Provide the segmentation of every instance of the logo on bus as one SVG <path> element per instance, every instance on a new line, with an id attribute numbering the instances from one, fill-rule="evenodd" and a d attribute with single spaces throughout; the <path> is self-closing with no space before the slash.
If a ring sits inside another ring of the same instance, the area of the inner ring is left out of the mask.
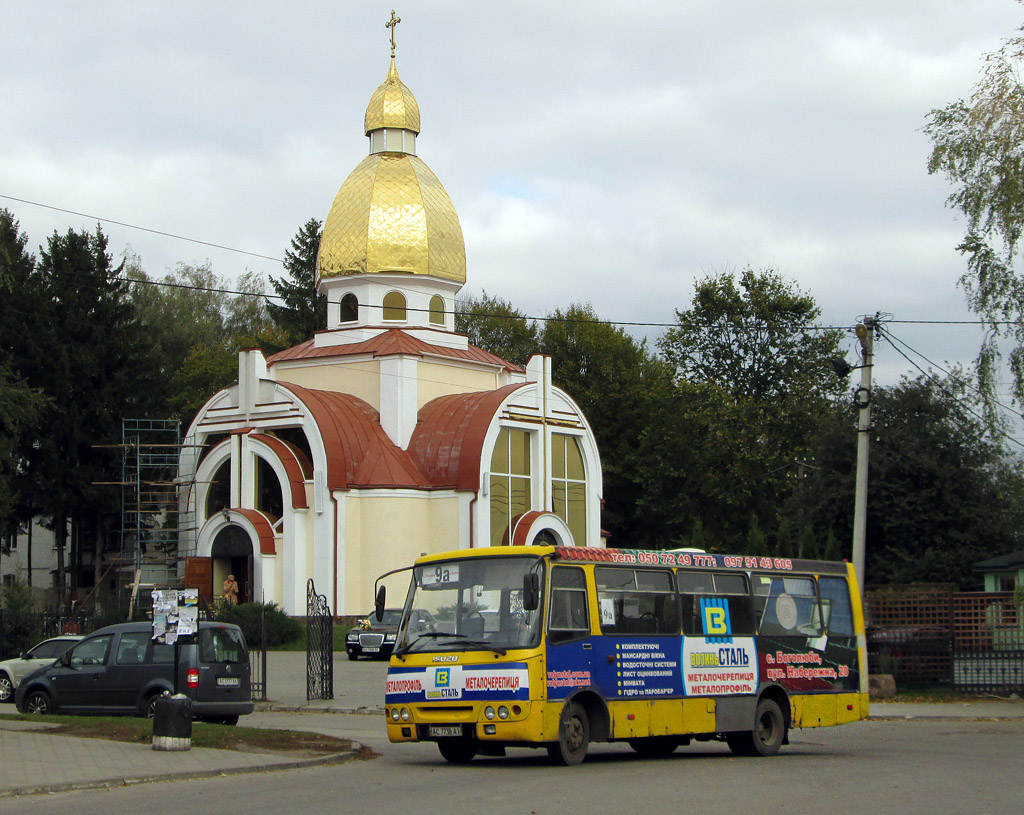
<path id="1" fill-rule="evenodd" d="M 702 598 L 700 602 L 704 635 L 709 642 L 722 643 L 732 643 L 732 634 L 728 600 L 723 598 Z"/>
<path id="2" fill-rule="evenodd" d="M 450 686 L 450 668 L 439 668 L 435 670 L 435 687 L 440 688 L 446 688 Z"/>

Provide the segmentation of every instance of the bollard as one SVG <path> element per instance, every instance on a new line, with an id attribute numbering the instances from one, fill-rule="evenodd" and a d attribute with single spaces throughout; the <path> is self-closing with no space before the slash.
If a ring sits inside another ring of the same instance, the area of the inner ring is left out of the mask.
<path id="1" fill-rule="evenodd" d="M 191 701 L 187 696 L 180 694 L 172 696 L 166 693 L 155 700 L 155 714 L 153 720 L 152 748 L 156 750 L 169 751 L 188 751 L 191 747 L 192 717 L 191 712 Z"/>

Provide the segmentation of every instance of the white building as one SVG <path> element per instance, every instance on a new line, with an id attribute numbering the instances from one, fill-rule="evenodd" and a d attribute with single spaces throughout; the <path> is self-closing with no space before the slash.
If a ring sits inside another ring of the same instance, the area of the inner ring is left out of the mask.
<path id="1" fill-rule="evenodd" d="M 399 79 L 393 55 L 386 81 L 372 94 L 364 122 L 370 153 L 344 181 L 325 220 L 319 255 L 318 287 L 328 300 L 328 328 L 304 343 L 267 358 L 257 349 L 240 353 L 238 383 L 212 396 L 193 421 L 179 471 L 198 525 L 186 581 L 215 596 L 226 574 L 235 573 L 243 598 L 277 602 L 290 614 L 304 614 L 309 578 L 337 615 L 365 613 L 372 605 L 374 580 L 386 571 L 408 565 L 421 553 L 489 546 L 528 545 L 540 539 L 567 545 L 600 546 L 601 463 L 592 432 L 577 404 L 552 383 L 550 358 L 535 355 L 524 370 L 472 345 L 454 330 L 454 300 L 466 280 L 465 248 L 457 213 L 443 185 L 415 152 L 421 117 L 415 97 Z"/>

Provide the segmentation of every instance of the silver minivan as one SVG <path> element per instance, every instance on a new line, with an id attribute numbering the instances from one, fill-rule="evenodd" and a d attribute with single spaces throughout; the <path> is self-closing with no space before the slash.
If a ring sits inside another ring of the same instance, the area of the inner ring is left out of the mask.
<path id="1" fill-rule="evenodd" d="M 157 697 L 166 692 L 181 692 L 190 698 L 193 718 L 235 725 L 240 715 L 252 713 L 249 655 L 241 630 L 233 624 L 202 621 L 192 641 L 179 644 L 177 684 L 175 680 L 175 646 L 154 642 L 152 623 L 145 622 L 117 624 L 99 630 L 83 639 L 51 665 L 38 670 L 23 679 L 16 691 L 17 709 L 23 713 L 55 713 L 153 716 Z"/>

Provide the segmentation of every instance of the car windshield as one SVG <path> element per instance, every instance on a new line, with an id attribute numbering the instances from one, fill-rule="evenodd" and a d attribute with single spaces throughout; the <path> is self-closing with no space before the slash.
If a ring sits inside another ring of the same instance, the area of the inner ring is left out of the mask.
<path id="1" fill-rule="evenodd" d="M 378 624 L 375 613 L 371 613 L 368 617 L 372 624 L 390 627 L 397 627 L 401 620 L 402 614 L 402 610 L 392 610 L 388 609 L 384 611 L 382 619 Z"/>
<path id="2" fill-rule="evenodd" d="M 438 561 L 414 568 L 404 625 L 398 633 L 396 654 L 429 651 L 458 651 L 487 649 L 502 652 L 515 648 L 529 647 L 539 642 L 541 613 L 537 610 L 525 611 L 523 598 L 524 578 L 528 573 L 542 573 L 540 558 L 521 557 L 491 557 Z"/>

